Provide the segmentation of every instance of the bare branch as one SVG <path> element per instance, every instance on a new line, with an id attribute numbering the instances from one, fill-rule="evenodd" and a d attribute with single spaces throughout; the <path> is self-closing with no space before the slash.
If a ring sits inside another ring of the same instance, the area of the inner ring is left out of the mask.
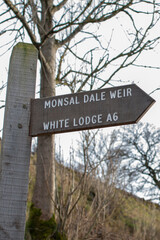
<path id="1" fill-rule="evenodd" d="M 16 16 L 21 22 L 25 28 L 28 33 L 28 34 L 30 37 L 32 41 L 32 42 L 36 48 L 39 48 L 39 45 L 36 39 L 36 37 L 31 30 L 27 22 L 26 21 L 25 17 L 19 12 L 18 8 L 14 5 L 13 4 L 10 0 L 4 0 L 4 1 L 9 8 L 13 11 Z"/>
<path id="2" fill-rule="evenodd" d="M 52 14 L 53 14 L 61 9 L 68 1 L 69 0 L 63 0 L 57 5 L 53 5 L 52 9 L 51 10 Z"/>
<path id="3" fill-rule="evenodd" d="M 92 23 L 99 23 L 103 22 L 112 18 L 120 12 L 122 12 L 126 9 L 129 8 L 130 5 L 132 5 L 132 1 L 129 1 L 129 3 L 118 8 L 114 11 L 108 13 L 108 10 L 106 14 L 101 14 L 103 15 L 99 17 L 98 15 L 102 12 L 103 12 L 102 8 L 103 9 L 109 5 L 111 5 L 111 3 L 105 3 L 105 1 L 104 0 L 100 2 L 97 6 L 93 7 L 93 8 L 84 19 L 83 21 L 79 21 L 80 17 L 84 15 L 85 11 L 86 13 L 89 9 L 93 1 L 94 0 L 89 0 L 84 9 L 80 11 L 80 14 L 71 21 L 66 23 L 62 24 L 62 28 L 58 28 L 61 26 L 59 25 L 57 30 L 54 29 L 58 26 L 53 27 L 44 37 L 45 39 L 51 35 L 64 30 L 72 26 L 77 26 L 65 39 L 61 40 L 58 41 L 58 45 L 59 47 L 71 41 L 87 24 Z M 97 11 L 98 9 L 98 14 L 97 15 Z M 99 8 L 100 9 L 102 10 L 99 11 Z"/>
<path id="4" fill-rule="evenodd" d="M 133 63 L 132 66 L 138 67 L 142 68 L 153 69 L 159 70 L 160 68 L 160 66 L 156 66 L 146 65 L 142 65 Z"/>
<path id="5" fill-rule="evenodd" d="M 1 107 L 0 105 L 0 109 L 5 108 L 5 105 L 2 105 Z"/>
<path id="6" fill-rule="evenodd" d="M 155 92 L 160 90 L 160 88 L 157 88 L 155 89 L 151 92 L 148 94 L 150 95 L 154 93 Z"/>

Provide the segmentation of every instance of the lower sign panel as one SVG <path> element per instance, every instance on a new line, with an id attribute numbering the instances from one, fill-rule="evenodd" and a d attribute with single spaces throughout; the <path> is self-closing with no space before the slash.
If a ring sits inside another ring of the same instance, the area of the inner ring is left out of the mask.
<path id="1" fill-rule="evenodd" d="M 123 86 L 85 92 L 74 94 L 63 95 L 59 96 L 46 98 L 36 99 L 31 99 L 31 107 L 30 130 L 29 135 L 33 136 L 44 135 L 42 134 L 60 133 L 90 129 L 121 125 L 126 124 L 136 123 L 152 105 L 155 101 L 135 84 Z"/>

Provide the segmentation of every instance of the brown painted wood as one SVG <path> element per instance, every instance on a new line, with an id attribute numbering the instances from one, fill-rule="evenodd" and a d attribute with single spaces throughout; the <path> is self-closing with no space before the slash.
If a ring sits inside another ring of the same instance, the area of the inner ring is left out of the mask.
<path id="1" fill-rule="evenodd" d="M 25 226 L 26 210 L 28 187 L 29 181 L 28 177 L 29 173 L 30 156 L 31 148 L 31 137 L 28 136 L 29 121 L 30 115 L 30 98 L 33 98 L 35 94 L 36 70 L 37 62 L 37 50 L 30 44 L 19 43 L 13 49 L 10 61 L 8 80 L 6 101 L 4 122 L 2 144 L 2 148 L 0 170 L 0 240 L 20 240 L 24 239 Z"/>
<path id="2" fill-rule="evenodd" d="M 35 99 L 31 100 L 31 109 L 30 132 L 30 136 L 37 136 L 42 134 L 59 133 L 89 129 L 98 128 L 128 124 L 136 123 L 145 113 L 151 106 L 155 101 L 141 89 L 135 84 L 130 84 L 132 85 L 128 85 L 85 92 L 74 94 L 63 95 L 59 96 L 40 99 Z"/>

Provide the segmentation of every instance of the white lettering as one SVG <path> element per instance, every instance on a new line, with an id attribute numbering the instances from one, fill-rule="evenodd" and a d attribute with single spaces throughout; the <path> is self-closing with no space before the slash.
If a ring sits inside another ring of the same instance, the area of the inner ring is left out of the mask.
<path id="1" fill-rule="evenodd" d="M 86 125 L 100 123 L 102 123 L 102 114 L 98 114 L 98 115 L 89 116 L 81 117 L 78 119 L 74 118 L 73 121 L 73 125 L 74 127 Z"/>
<path id="2" fill-rule="evenodd" d="M 84 103 L 90 102 L 94 102 L 97 101 L 95 102 L 102 101 L 106 100 L 105 92 L 101 92 L 99 93 L 93 93 L 90 95 L 85 94 L 84 97 Z"/>
<path id="3" fill-rule="evenodd" d="M 60 129 L 64 128 L 68 128 L 69 126 L 69 119 L 62 119 L 58 120 L 52 121 L 45 123 L 44 121 L 43 124 L 43 128 L 45 131 L 55 129 L 62 128 Z"/>
<path id="4" fill-rule="evenodd" d="M 79 125 L 76 123 L 76 119 L 74 117 L 73 122 L 73 126 L 75 127 Z"/>
<path id="5" fill-rule="evenodd" d="M 99 114 L 98 117 L 98 123 L 102 123 L 102 114 Z"/>
<path id="6" fill-rule="evenodd" d="M 58 97 L 58 106 L 63 106 L 63 98 L 59 99 Z"/>
<path id="7" fill-rule="evenodd" d="M 118 119 L 118 113 L 116 112 L 114 113 L 113 114 L 113 121 L 117 121 Z"/>
<path id="8" fill-rule="evenodd" d="M 84 103 L 87 103 L 89 100 L 89 96 L 88 95 L 84 95 Z"/>
<path id="9" fill-rule="evenodd" d="M 85 120 L 85 124 L 88 125 L 90 122 L 91 121 L 89 116 L 86 116 Z"/>
<path id="10" fill-rule="evenodd" d="M 66 128 L 70 127 L 69 126 L 69 119 L 65 119 L 64 126 Z"/>
<path id="11" fill-rule="evenodd" d="M 111 99 L 116 98 L 116 89 L 113 93 L 113 91 L 110 91 L 110 97 Z"/>
<path id="12" fill-rule="evenodd" d="M 94 94 L 91 94 L 90 99 L 89 101 L 92 102 L 96 101 L 95 100 Z"/>
<path id="13" fill-rule="evenodd" d="M 126 92 L 124 88 L 123 90 L 123 96 L 125 97 L 126 96 Z"/>
<path id="14" fill-rule="evenodd" d="M 44 103 L 44 109 L 51 108 L 61 107 L 71 105 L 81 104 L 80 103 L 78 99 L 78 96 L 72 96 L 70 97 L 59 97 L 61 98 L 56 97 L 56 98 L 49 100 L 45 100 Z M 89 94 L 85 94 L 83 97 L 83 103 L 96 102 L 102 101 L 106 100 L 106 92 L 104 91 L 99 93 L 100 92 Z M 129 91 L 128 95 L 130 93 Z"/>
<path id="15" fill-rule="evenodd" d="M 79 124 L 80 126 L 84 125 L 84 119 L 85 118 L 81 117 L 79 119 Z"/>
<path id="16" fill-rule="evenodd" d="M 75 104 L 80 104 L 80 102 L 78 100 L 77 95 L 75 98 Z"/>
<path id="17" fill-rule="evenodd" d="M 65 98 L 64 99 L 64 106 L 67 106 L 69 102 L 68 101 L 68 97 L 67 97 Z"/>
<path id="18" fill-rule="evenodd" d="M 99 95 L 98 94 L 97 92 L 95 95 L 96 99 L 96 101 L 100 101 L 101 100 Z"/>
<path id="19" fill-rule="evenodd" d="M 132 89 L 131 88 L 127 88 L 127 96 L 132 96 Z"/>
<path id="20" fill-rule="evenodd" d="M 106 121 L 109 122 L 107 121 L 112 121 L 112 118 L 110 112 L 107 116 L 107 117 Z"/>
<path id="21" fill-rule="evenodd" d="M 69 105 L 80 104 L 79 100 L 78 102 L 78 97 L 76 96 L 74 97 L 67 98 L 69 97 L 61 98 L 57 98 L 50 100 L 46 101 L 48 100 L 45 100 L 44 105 L 45 110 L 47 108 L 53 107 L 51 108 L 60 107 L 67 106 Z"/>
<path id="22" fill-rule="evenodd" d="M 94 115 L 92 117 L 92 122 L 94 125 L 97 121 L 97 117 L 98 116 Z"/>
<path id="23" fill-rule="evenodd" d="M 63 126 L 64 119 L 60 120 L 59 119 L 60 126 L 58 127 L 62 128 Z"/>
<path id="24" fill-rule="evenodd" d="M 49 122 L 47 123 L 43 122 L 43 128 L 44 130 L 48 130 L 49 128 Z"/>
<path id="25" fill-rule="evenodd" d="M 57 101 L 58 100 L 54 99 L 52 101 L 52 106 L 53 108 L 56 107 L 57 103 Z"/>
<path id="26" fill-rule="evenodd" d="M 74 104 L 74 97 L 71 97 L 70 101 L 70 105 L 73 104 Z"/>
<path id="27" fill-rule="evenodd" d="M 112 114 L 110 113 L 107 114 L 106 122 L 108 122 L 117 121 L 118 119 L 118 113 L 116 112 Z"/>
<path id="28" fill-rule="evenodd" d="M 117 92 L 117 96 L 118 98 L 122 98 L 122 89 L 118 89 Z"/>
<path id="29" fill-rule="evenodd" d="M 110 97 L 111 99 L 120 98 L 128 97 L 132 96 L 132 89 L 130 88 L 123 88 L 121 89 L 120 89 L 112 91 L 110 89 Z"/>
<path id="30" fill-rule="evenodd" d="M 50 120 L 50 129 L 55 129 L 56 127 L 56 122 L 58 121 L 56 121 L 51 122 Z"/>
<path id="31" fill-rule="evenodd" d="M 45 108 L 50 108 L 51 103 L 50 99 L 49 101 L 45 101 L 44 104 L 44 108 L 47 109 Z"/>
<path id="32" fill-rule="evenodd" d="M 102 101 L 106 100 L 106 96 L 105 95 L 106 93 L 105 92 L 101 92 L 101 99 Z"/>

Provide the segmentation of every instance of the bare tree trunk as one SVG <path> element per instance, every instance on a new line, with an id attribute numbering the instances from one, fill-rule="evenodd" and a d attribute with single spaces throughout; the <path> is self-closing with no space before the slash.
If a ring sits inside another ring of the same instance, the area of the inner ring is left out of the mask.
<path id="1" fill-rule="evenodd" d="M 46 136 L 42 136 L 38 138 L 37 162 L 36 179 L 33 198 L 33 203 L 35 207 L 41 209 L 42 212 L 42 216 L 45 220 L 50 219 L 53 214 L 54 209 L 55 189 L 55 163 L 54 156 L 55 152 L 54 145 L 54 135 L 50 135 Z M 41 89 L 40 93 L 41 97 L 55 96 L 55 70 L 56 50 L 56 46 L 54 43 L 54 39 L 48 39 L 43 46 L 41 50 L 43 55 L 46 60 L 45 64 L 41 58 L 42 63 L 41 72 Z M 49 67 L 47 69 L 44 65 L 49 63 Z"/>

